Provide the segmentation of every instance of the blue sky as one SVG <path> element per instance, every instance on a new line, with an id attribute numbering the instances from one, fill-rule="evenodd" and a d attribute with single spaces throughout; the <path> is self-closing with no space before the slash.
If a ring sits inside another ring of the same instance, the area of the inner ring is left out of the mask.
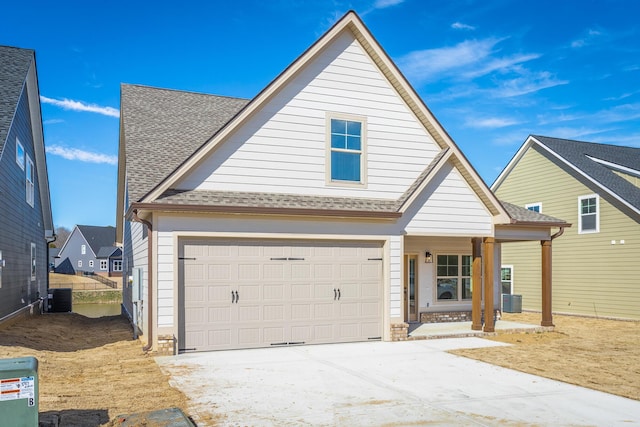
<path id="1" fill-rule="evenodd" d="M 640 1 L 543 0 L 531 1 L 501 0 L 384 0 L 324 1 L 302 0 L 144 2 L 115 0 L 106 2 L 24 1 L 5 4 L 0 29 L 0 44 L 36 49 L 54 221 L 56 225 L 71 228 L 76 224 L 115 225 L 115 214 L 120 82 L 247 98 L 253 97 L 318 38 L 350 8 L 356 11 L 486 182 L 490 185 L 530 133 L 540 135 L 640 147 Z"/>

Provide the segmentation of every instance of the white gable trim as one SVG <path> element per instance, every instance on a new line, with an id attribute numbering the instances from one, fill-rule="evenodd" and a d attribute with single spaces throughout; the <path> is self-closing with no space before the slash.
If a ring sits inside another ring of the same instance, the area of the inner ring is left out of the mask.
<path id="1" fill-rule="evenodd" d="M 640 170 L 630 168 L 600 159 L 587 155 L 589 159 L 595 162 L 603 165 L 609 168 L 638 177 L 640 177 Z"/>
<path id="2" fill-rule="evenodd" d="M 260 93 L 224 127 L 163 181 L 147 194 L 141 201 L 143 203 L 152 202 L 175 184 L 179 179 L 192 170 L 234 131 L 242 125 L 280 90 L 302 69 L 344 31 L 351 31 L 355 38 L 378 66 L 381 72 L 398 92 L 400 96 L 440 147 L 444 149 L 448 147 L 456 154 L 457 166 L 462 168 L 461 173 L 470 182 L 471 186 L 491 212 L 508 223 L 508 215 L 495 196 L 482 180 L 465 157 L 438 122 L 402 74 L 366 28 L 355 12 L 350 11 Z"/>

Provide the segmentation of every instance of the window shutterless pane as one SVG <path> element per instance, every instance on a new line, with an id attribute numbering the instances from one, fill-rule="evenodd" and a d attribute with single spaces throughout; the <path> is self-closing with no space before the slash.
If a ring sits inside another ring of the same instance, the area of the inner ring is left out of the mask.
<path id="1" fill-rule="evenodd" d="M 462 281 L 462 299 L 471 299 L 472 297 L 472 290 L 471 279 L 469 278 L 463 278 Z"/>
<path id="2" fill-rule="evenodd" d="M 361 123 L 359 122 L 349 121 L 347 122 L 346 123 L 346 132 L 348 135 L 357 136 L 359 137 L 361 134 Z"/>
<path id="3" fill-rule="evenodd" d="M 331 176 L 333 180 L 356 181 L 360 181 L 360 153 L 349 153 L 332 151 L 331 154 Z"/>
<path id="4" fill-rule="evenodd" d="M 596 213 L 596 202 L 595 198 L 590 198 L 588 199 L 583 199 L 581 202 L 581 213 L 584 214 L 591 214 Z"/>
<path id="5" fill-rule="evenodd" d="M 358 136 L 347 136 L 346 139 L 346 148 L 352 150 L 358 150 L 358 152 L 361 148 L 361 138 Z M 332 140 L 333 142 L 333 137 Z"/>
<path id="6" fill-rule="evenodd" d="M 466 255 L 462 255 L 462 276 L 471 276 L 471 256 Z"/>
<path id="7" fill-rule="evenodd" d="M 332 134 L 336 133 L 341 134 L 346 134 L 347 126 L 347 122 L 344 120 L 332 119 L 331 122 L 331 132 Z"/>
<path id="8" fill-rule="evenodd" d="M 458 278 L 438 278 L 437 281 L 437 300 L 446 300 L 457 299 Z"/>
<path id="9" fill-rule="evenodd" d="M 587 215 L 583 215 L 582 218 L 582 230 L 595 230 L 596 228 L 596 215 L 594 214 L 591 214 Z"/>
<path id="10" fill-rule="evenodd" d="M 337 134 L 332 134 L 331 137 L 331 147 L 334 148 L 338 148 L 343 149 L 347 148 L 346 136 L 345 135 Z"/>

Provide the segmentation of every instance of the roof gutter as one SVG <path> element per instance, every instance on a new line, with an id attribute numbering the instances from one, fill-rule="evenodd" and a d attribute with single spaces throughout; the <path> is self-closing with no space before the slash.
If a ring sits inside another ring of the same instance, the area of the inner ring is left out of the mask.
<path id="1" fill-rule="evenodd" d="M 143 203 L 137 202 L 131 204 L 130 211 L 134 213 L 139 210 L 152 211 L 202 213 L 250 214 L 267 215 L 277 215 L 288 216 L 292 215 L 326 217 L 359 218 L 386 219 L 396 219 L 402 216 L 402 212 L 390 211 L 373 211 L 351 210 L 325 209 L 293 208 L 263 207 L 211 205 L 213 206 L 199 205 L 156 203 Z"/>
<path id="2" fill-rule="evenodd" d="M 147 227 L 148 231 L 147 240 L 148 238 L 148 252 L 147 256 L 148 262 L 147 270 L 148 284 L 148 299 L 149 301 L 147 310 L 148 316 L 148 320 L 147 322 L 149 335 L 147 345 L 142 348 L 146 352 L 152 349 L 153 345 L 153 278 L 152 274 L 153 270 L 152 251 L 153 247 L 152 240 L 153 232 L 152 234 L 153 228 L 151 222 L 141 218 L 138 215 L 138 209 L 133 209 L 132 216 L 133 221 L 141 223 Z"/>
<path id="3" fill-rule="evenodd" d="M 552 241 L 558 237 L 562 236 L 564 232 L 564 227 L 562 226 L 561 225 L 559 231 L 552 235 L 550 239 Z"/>

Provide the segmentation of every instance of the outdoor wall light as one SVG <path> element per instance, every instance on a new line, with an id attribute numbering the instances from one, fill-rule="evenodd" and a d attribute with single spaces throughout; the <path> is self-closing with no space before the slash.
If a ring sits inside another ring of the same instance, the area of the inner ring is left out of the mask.
<path id="1" fill-rule="evenodd" d="M 433 262 L 433 258 L 431 253 L 428 250 L 425 254 L 425 263 L 431 263 Z"/>

